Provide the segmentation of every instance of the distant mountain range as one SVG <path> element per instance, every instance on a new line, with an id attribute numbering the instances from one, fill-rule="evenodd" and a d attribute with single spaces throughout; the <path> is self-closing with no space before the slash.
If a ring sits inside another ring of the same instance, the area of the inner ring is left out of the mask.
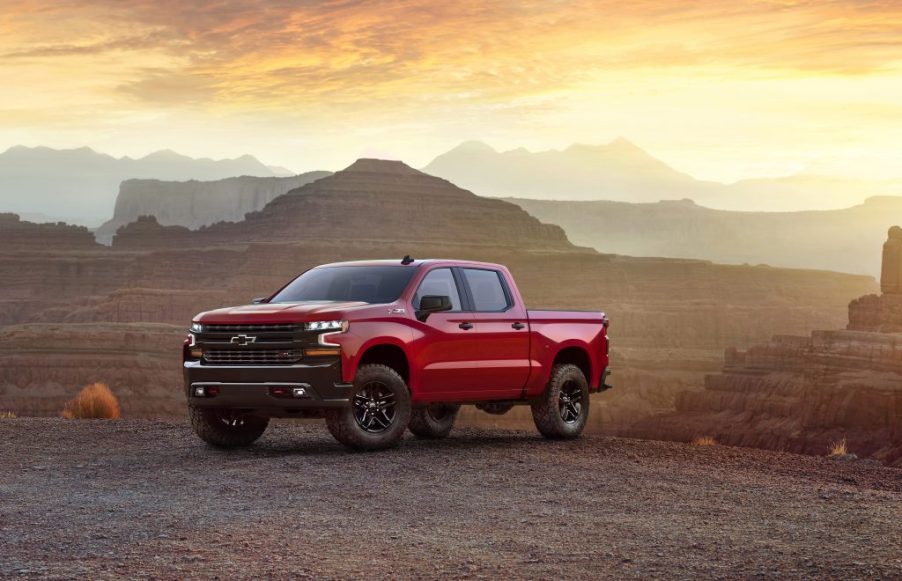
<path id="1" fill-rule="evenodd" d="M 638 256 L 705 259 L 720 263 L 737 264 L 765 264 L 773 266 L 820 269 L 879 276 L 882 245 L 889 227 L 902 221 L 902 197 L 874 197 L 847 209 L 797 212 L 739 212 L 716 210 L 699 206 L 688 200 L 637 204 L 605 201 L 579 202 L 509 199 L 543 222 L 561 225 L 573 244 L 590 246 L 604 253 Z"/>
<path id="2" fill-rule="evenodd" d="M 566 149 L 532 152 L 522 148 L 500 152 L 478 141 L 465 142 L 432 161 L 422 170 L 482 196 L 545 200 L 594 201 L 600 200 L 645 203 L 688 198 L 709 209 L 780 212 L 847 208 L 861 203 L 869 197 L 902 195 L 902 182 L 861 180 L 809 175 L 745 180 L 731 184 L 698 180 L 665 164 L 626 139 L 618 139 L 606 145 L 574 145 Z M 292 176 L 290 169 L 265 165 L 250 155 L 225 160 L 195 159 L 165 149 L 139 159 L 113 157 L 85 148 L 62 150 L 16 146 L 0 154 L 0 211 L 14 212 L 43 221 L 62 221 L 96 227 L 105 222 L 108 238 L 119 226 L 135 218 L 134 211 L 155 215 L 163 223 L 196 227 L 224 219 L 240 219 L 246 211 L 259 210 L 274 196 L 288 191 L 279 182 L 206 184 L 242 176 L 267 178 Z M 158 180 L 167 184 L 153 185 L 137 182 L 126 188 L 128 211 L 112 217 L 120 184 L 129 180 Z M 165 200 L 141 199 L 155 196 L 165 188 Z M 175 203 L 175 198 L 183 195 L 190 199 Z M 325 174 L 307 173 L 312 180 Z"/>
<path id="3" fill-rule="evenodd" d="M 902 195 L 902 183 L 895 181 L 859 180 L 810 175 L 745 180 L 730 184 L 702 181 L 672 168 L 625 139 L 618 139 L 606 145 L 574 145 L 566 149 L 531 152 L 523 148 L 500 152 L 481 142 L 475 141 L 466 142 L 435 159 L 422 169 L 427 173 L 444 178 L 481 195 L 551 200 L 649 202 L 687 198 L 709 208 L 749 211 L 787 211 L 842 208 L 862 203 L 868 197 L 880 195 Z"/>
<path id="4" fill-rule="evenodd" d="M 252 156 L 247 155 L 234 159 L 215 160 L 206 158 L 196 159 L 167 150 L 159 151 L 138 159 L 127 157 L 118 158 L 97 152 L 87 147 L 68 150 L 57 150 L 45 147 L 15 146 L 0 155 L 0 210 L 28 214 L 44 214 L 50 219 L 63 219 L 85 225 L 96 226 L 112 217 L 114 204 L 121 181 L 134 178 L 150 178 L 166 180 L 214 180 L 242 175 L 268 177 L 285 174 L 285 169 L 268 167 Z"/>

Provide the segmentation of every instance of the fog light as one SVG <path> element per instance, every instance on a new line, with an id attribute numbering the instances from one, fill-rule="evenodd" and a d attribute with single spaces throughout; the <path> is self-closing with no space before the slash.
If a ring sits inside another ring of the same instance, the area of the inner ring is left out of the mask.
<path id="1" fill-rule="evenodd" d="M 210 386 L 206 388 L 206 395 L 209 397 L 213 397 L 218 396 L 220 392 L 220 388 L 216 386 Z"/>
<path id="2" fill-rule="evenodd" d="M 303 387 L 295 387 L 292 392 L 294 397 L 306 397 L 307 393 L 305 388 Z"/>
<path id="3" fill-rule="evenodd" d="M 194 387 L 194 395 L 197 397 L 205 397 L 205 388 L 202 386 L 198 387 Z"/>

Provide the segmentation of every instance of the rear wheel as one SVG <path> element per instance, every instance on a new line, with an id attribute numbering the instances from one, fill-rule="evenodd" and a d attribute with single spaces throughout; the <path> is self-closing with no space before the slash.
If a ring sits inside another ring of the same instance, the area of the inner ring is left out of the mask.
<path id="1" fill-rule="evenodd" d="M 428 439 L 438 439 L 447 437 L 453 427 L 455 421 L 460 408 L 460 405 L 438 404 L 414 407 L 408 428 L 416 437 Z"/>
<path id="2" fill-rule="evenodd" d="M 212 446 L 222 448 L 234 448 L 248 446 L 257 440 L 265 431 L 270 419 L 239 412 L 189 406 L 189 416 L 193 429 L 200 438 Z"/>
<path id="3" fill-rule="evenodd" d="M 331 434 L 340 442 L 350 448 L 360 450 L 373 450 L 384 449 L 396 446 L 400 441 L 411 417 L 411 407 L 410 394 L 403 379 L 395 370 L 383 365 L 372 364 L 359 367 L 355 381 L 355 389 L 349 405 L 343 408 L 329 411 L 326 416 L 327 426 Z"/>
<path id="4" fill-rule="evenodd" d="M 578 437 L 582 432 L 586 424 L 589 411 L 589 394 L 588 383 L 583 373 L 577 366 L 570 364 L 558 364 L 552 370 L 551 377 L 544 393 L 531 404 L 532 412 L 537 429 L 544 437 L 552 439 L 570 439 Z"/>

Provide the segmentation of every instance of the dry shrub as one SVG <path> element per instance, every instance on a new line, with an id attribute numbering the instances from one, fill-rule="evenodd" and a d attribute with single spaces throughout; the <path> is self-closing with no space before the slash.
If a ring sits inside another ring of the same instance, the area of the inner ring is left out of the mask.
<path id="1" fill-rule="evenodd" d="M 83 388 L 73 399 L 66 403 L 61 413 L 61 417 L 72 419 L 115 419 L 120 417 L 121 413 L 118 401 L 107 385 L 100 383 L 94 383 Z"/>
<path id="2" fill-rule="evenodd" d="M 844 456 L 848 454 L 847 440 L 844 438 L 837 442 L 835 441 L 831 443 L 829 452 L 828 456 Z"/>
<path id="3" fill-rule="evenodd" d="M 717 444 L 716 440 L 710 436 L 701 436 L 703 437 L 698 437 L 694 439 L 691 443 L 698 446 L 712 446 Z"/>
<path id="4" fill-rule="evenodd" d="M 0 419 L 13 419 L 17 417 L 16 413 L 11 411 L 0 411 Z"/>

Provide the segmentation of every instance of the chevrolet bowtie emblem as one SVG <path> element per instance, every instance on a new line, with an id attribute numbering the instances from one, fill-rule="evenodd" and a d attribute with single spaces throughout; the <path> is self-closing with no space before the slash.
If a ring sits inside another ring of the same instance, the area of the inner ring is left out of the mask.
<path id="1" fill-rule="evenodd" d="M 253 343 L 256 341 L 256 337 L 253 336 L 241 335 L 231 337 L 230 342 L 241 346 L 245 346 Z"/>

